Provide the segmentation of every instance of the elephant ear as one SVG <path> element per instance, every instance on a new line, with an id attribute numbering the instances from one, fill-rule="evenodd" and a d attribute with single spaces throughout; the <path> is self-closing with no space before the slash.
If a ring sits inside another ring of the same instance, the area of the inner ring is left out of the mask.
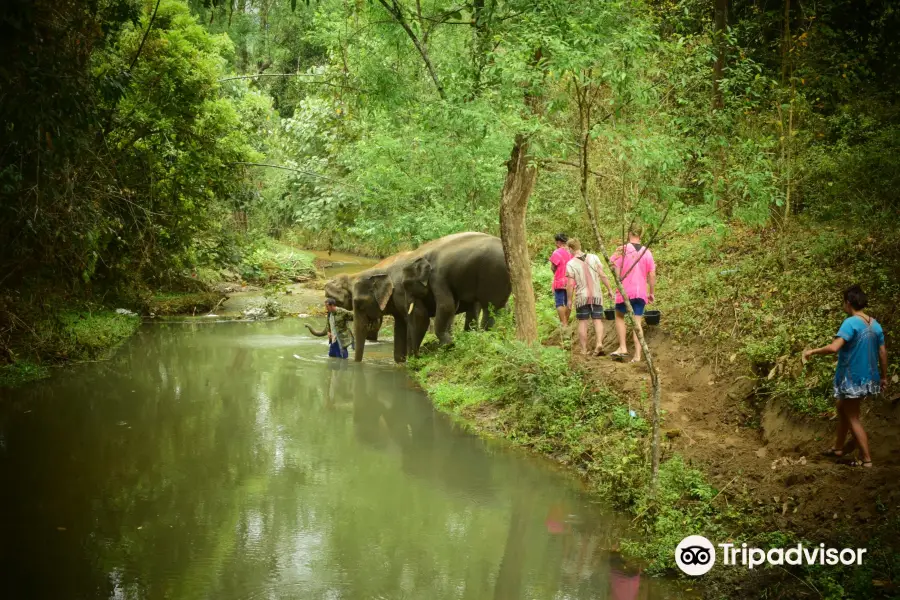
<path id="1" fill-rule="evenodd" d="M 382 272 L 365 276 L 357 282 L 357 286 L 365 286 L 365 288 L 370 290 L 379 307 L 379 310 L 383 312 L 393 292 L 394 286 L 388 273 Z"/>
<path id="2" fill-rule="evenodd" d="M 425 257 L 420 257 L 410 262 L 408 269 L 410 277 L 427 288 L 432 270 L 430 262 Z"/>

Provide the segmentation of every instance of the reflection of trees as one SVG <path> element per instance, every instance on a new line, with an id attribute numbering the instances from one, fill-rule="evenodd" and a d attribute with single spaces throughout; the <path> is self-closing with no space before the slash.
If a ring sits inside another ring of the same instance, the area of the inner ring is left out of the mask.
<path id="1" fill-rule="evenodd" d="M 552 598 L 560 587 L 561 549 L 542 527 L 547 506 L 567 493 L 560 482 L 508 453 L 487 453 L 484 442 L 451 426 L 410 383 L 401 369 L 313 359 L 324 354 L 324 346 L 269 346 L 268 334 L 300 334 L 300 323 L 281 322 L 208 327 L 165 326 L 144 330 L 109 363 L 87 366 L 24 391 L 33 413 L 10 413 L 0 420 L 0 486 L 17 492 L 0 494 L 1 558 L 19 596 L 57 598 L 110 596 L 114 585 L 136 598 L 320 597 L 329 593 L 351 598 L 383 597 Z"/>

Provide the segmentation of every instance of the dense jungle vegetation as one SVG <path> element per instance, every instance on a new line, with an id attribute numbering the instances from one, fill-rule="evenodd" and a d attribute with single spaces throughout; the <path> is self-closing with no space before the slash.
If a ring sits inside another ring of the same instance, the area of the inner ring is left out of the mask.
<path id="1" fill-rule="evenodd" d="M 691 2 L 470 2 L 237 0 L 233 1 L 16 0 L 3 15 L 2 120 L 4 133 L 0 163 L 0 268 L 3 290 L 0 340 L 7 363 L 21 357 L 16 348 L 47 354 L 68 333 L 53 315 L 61 304 L 97 309 L 114 301 L 142 307 L 153 290 L 194 290 L 198 272 L 249 260 L 269 236 L 304 245 L 384 255 L 460 229 L 499 232 L 498 209 L 511 149 L 522 140 L 536 177 L 527 209 L 530 257 L 541 259 L 557 229 L 591 240 L 579 192 L 582 149 L 590 148 L 588 193 L 610 244 L 634 218 L 657 230 L 666 268 L 661 297 L 675 330 L 702 337 L 719 353 L 739 355 L 782 381 L 784 357 L 827 332 L 820 324 L 836 314 L 835 289 L 855 279 L 867 284 L 889 331 L 897 282 L 896 192 L 900 172 L 896 11 L 889 2 Z M 823 371 L 798 384 L 793 376 L 781 383 L 801 411 L 820 412 Z"/>
<path id="2" fill-rule="evenodd" d="M 202 291 L 222 268 L 252 278 L 280 244 L 384 256 L 449 233 L 473 229 L 499 234 L 501 200 L 517 175 L 530 259 L 543 263 L 559 230 L 595 245 L 581 193 L 586 194 L 610 250 L 635 220 L 647 226 L 660 270 L 659 300 L 670 333 L 693 344 L 711 360 L 759 377 L 758 394 L 782 399 L 798 416 L 829 417 L 830 366 L 822 361 L 803 371 L 796 359 L 800 349 L 829 340 L 840 318 L 839 290 L 861 282 L 891 346 L 900 287 L 900 237 L 896 225 L 900 184 L 900 13 L 891 1 L 583 0 L 11 0 L 0 18 L 0 241 L 0 361 L 30 374 L 42 363 L 86 357 L 129 334 L 137 322 L 109 310 L 121 306 L 144 311 L 153 294 Z M 537 279 L 540 336 L 548 336 L 546 281 Z M 690 473 L 685 487 L 712 496 Z M 460 392 L 445 388 L 447 404 L 462 402 Z"/>

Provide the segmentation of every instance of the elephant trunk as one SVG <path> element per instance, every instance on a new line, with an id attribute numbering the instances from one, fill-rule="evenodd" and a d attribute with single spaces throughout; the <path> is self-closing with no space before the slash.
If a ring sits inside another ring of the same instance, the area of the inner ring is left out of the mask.
<path id="1" fill-rule="evenodd" d="M 354 340 L 355 346 L 354 361 L 359 362 L 363 360 L 364 350 L 368 329 L 368 319 L 360 315 L 357 315 L 354 320 Z"/>
<path id="2" fill-rule="evenodd" d="M 310 326 L 309 324 L 305 324 L 305 327 L 309 330 L 312 335 L 319 337 L 323 337 L 327 334 L 327 330 L 325 329 L 320 330 L 322 331 L 317 331 Z"/>

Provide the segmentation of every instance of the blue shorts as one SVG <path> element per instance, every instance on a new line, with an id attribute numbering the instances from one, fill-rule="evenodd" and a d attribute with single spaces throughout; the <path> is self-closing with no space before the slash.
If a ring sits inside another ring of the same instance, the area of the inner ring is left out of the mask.
<path id="1" fill-rule="evenodd" d="M 604 310 L 601 304 L 587 304 L 580 307 L 576 307 L 576 318 L 579 320 L 586 320 L 591 319 L 596 320 L 600 320 L 604 319 Z"/>
<path id="2" fill-rule="evenodd" d="M 554 292 L 555 304 L 557 308 L 566 306 L 568 305 L 567 290 L 565 289 L 555 289 Z"/>
<path id="3" fill-rule="evenodd" d="M 642 299 L 632 299 L 630 300 L 635 316 L 641 316 L 643 315 L 646 302 Z M 627 313 L 626 305 L 623 301 L 622 303 L 616 303 L 616 310 L 621 313 Z"/>
<path id="4" fill-rule="evenodd" d="M 348 359 L 348 348 L 341 348 L 340 344 L 336 341 L 330 344 L 328 356 L 335 358 Z"/>

